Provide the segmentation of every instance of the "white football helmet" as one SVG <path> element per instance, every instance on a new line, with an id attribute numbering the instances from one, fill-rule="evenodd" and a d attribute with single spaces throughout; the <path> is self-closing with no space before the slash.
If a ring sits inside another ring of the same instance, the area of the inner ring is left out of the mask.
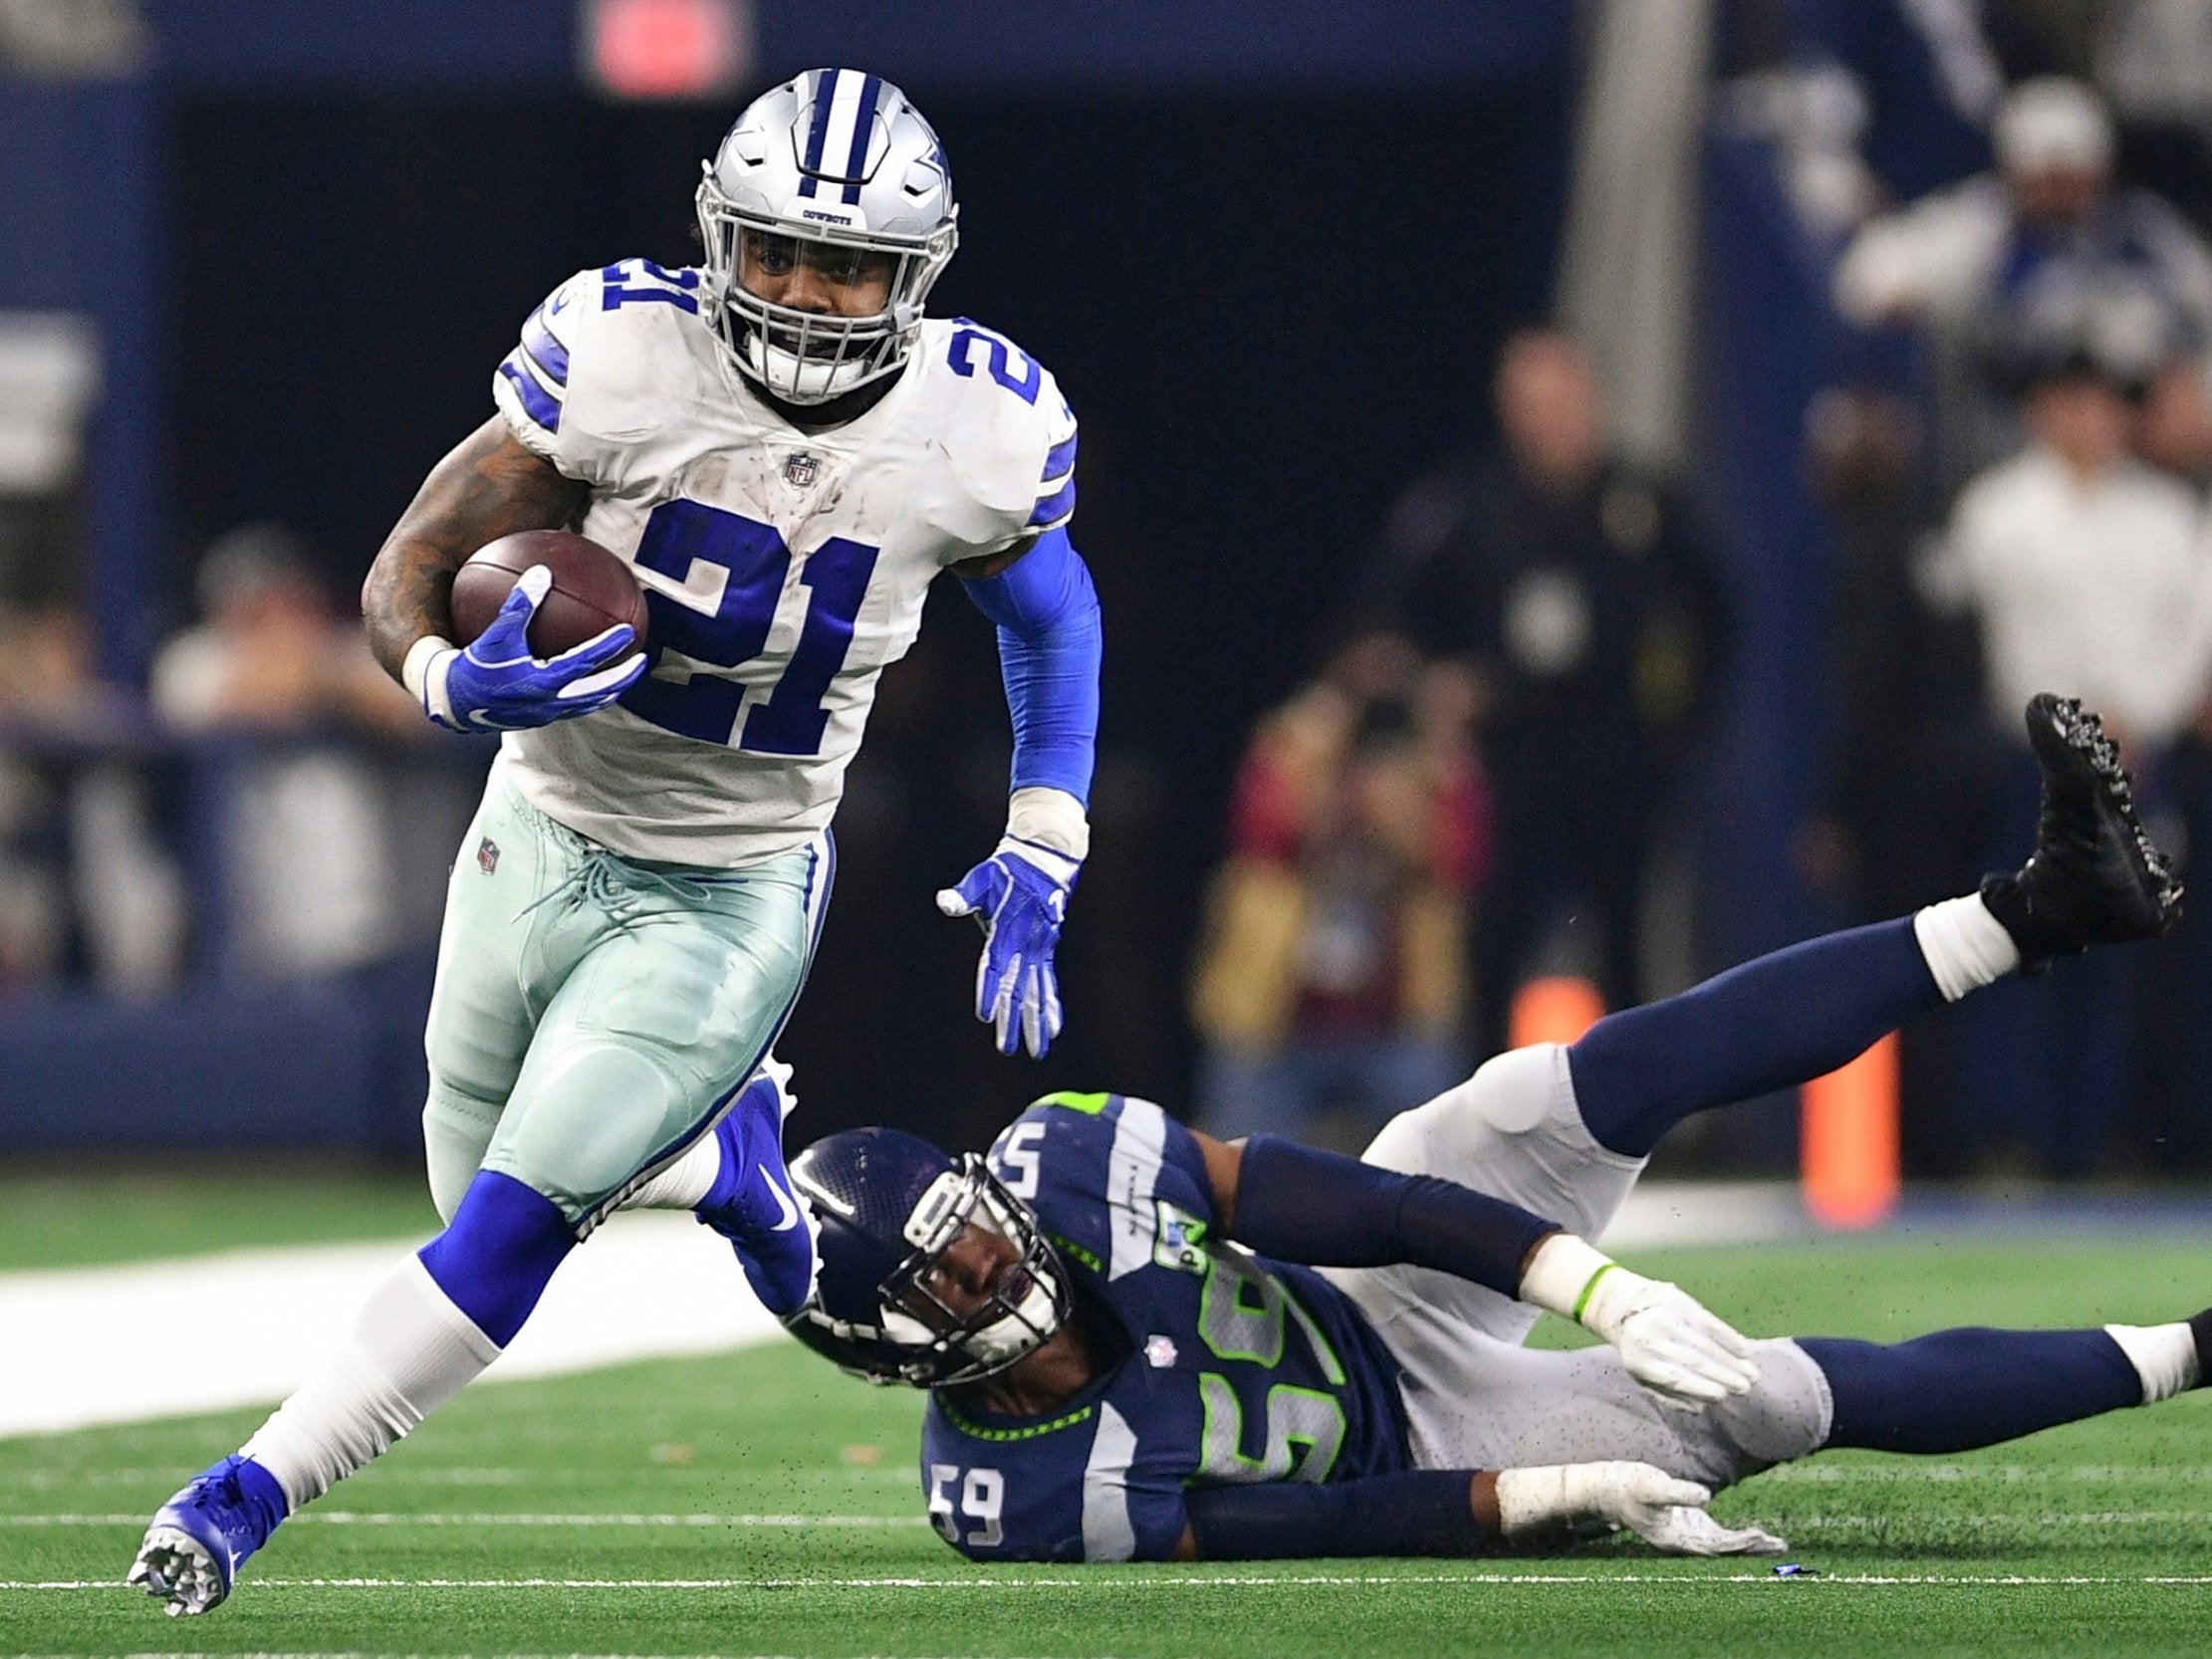
<path id="1" fill-rule="evenodd" d="M 957 213 L 944 152 L 932 128 L 894 85 L 859 70 L 812 70 L 764 95 L 747 108 L 704 168 L 695 202 L 705 248 L 702 314 L 731 350 L 742 371 L 776 397 L 798 405 L 824 402 L 899 368 L 918 332 L 925 297 L 955 250 Z M 749 236 L 794 238 L 804 259 L 888 255 L 893 263 L 888 298 L 882 311 L 860 317 L 831 316 L 772 303 L 747 291 L 739 281 L 742 251 Z"/>

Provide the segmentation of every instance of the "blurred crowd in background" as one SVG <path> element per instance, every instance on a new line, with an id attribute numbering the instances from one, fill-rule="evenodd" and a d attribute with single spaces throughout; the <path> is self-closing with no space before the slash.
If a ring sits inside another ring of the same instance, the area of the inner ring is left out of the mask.
<path id="1" fill-rule="evenodd" d="M 0 704 L 8 724 L 0 761 L 0 986 L 15 990 L 73 980 L 139 999 L 173 992 L 195 975 L 260 984 L 341 974 L 384 960 L 435 927 L 438 908 L 403 867 L 442 868 L 471 810 L 483 760 L 444 753 L 411 701 L 373 662 L 356 616 L 327 591 L 301 538 L 280 524 L 243 525 L 206 551 L 195 580 L 198 616 L 162 641 L 141 697 L 93 676 L 83 620 L 65 605 L 26 606 L 8 615 L 0 636 Z M 438 787 L 445 771 L 458 772 L 460 788 Z M 430 818 L 429 838 L 408 832 Z"/>
<path id="2" fill-rule="evenodd" d="M 1837 539 L 1832 709 L 1820 797 L 1796 843 L 1800 872 L 1842 923 L 1899 915 L 2017 862 L 2032 838 L 2038 784 L 2020 713 L 2041 688 L 2083 696 L 2120 743 L 2154 833 L 2184 864 L 2212 838 L 2212 11 L 2191 0 L 2115 4 L 1908 7 L 1934 70 L 1931 84 L 1902 84 L 1870 7 L 1744 8 L 1723 110 L 1773 143 L 1801 227 L 1829 260 L 1843 373 L 1812 404 L 1803 461 Z M 1677 866 L 1688 767 L 1729 670 L 1732 596 L 1695 511 L 1695 481 L 1644 474 L 1605 447 L 1605 412 L 1587 358 L 1565 335 L 1530 331 L 1506 344 L 1495 375 L 1496 441 L 1404 489 L 1355 583 L 1357 635 L 1256 730 L 1242 770 L 1190 1006 L 1205 1047 L 1201 1106 L 1222 1132 L 1284 1128 L 1351 1146 L 1506 1040 L 1516 991 L 1553 973 L 1587 977 L 1611 1009 L 1679 988 L 1698 965 L 1665 875 Z M 2201 1170 L 2212 1147 L 2212 952 L 2199 925 L 2149 952 L 2115 953 L 2004 992 L 1906 1038 L 1907 1147 L 1915 1174 L 2051 1176 Z M 1914 193 L 1950 155 L 1987 165 Z M 1386 763 L 1393 807 L 1375 808 Z"/>
<path id="3" fill-rule="evenodd" d="M 1793 444 L 1826 538 L 1827 650 L 1802 664 L 1821 717 L 1798 735 L 1816 780 L 1788 854 L 1818 921 L 1839 925 L 1903 913 L 2017 863 L 2030 841 L 2036 791 L 2019 712 L 2033 690 L 2080 694 L 2121 742 L 2155 834 L 2191 867 L 2212 835 L 2212 6 L 2185 0 L 1746 0 L 1717 8 L 1717 80 L 1705 122 L 1766 154 L 1822 293 L 1825 379 Z M 1593 345 L 1531 308 L 1463 383 L 1464 428 L 1408 452 L 1362 545 L 1295 550 L 1327 568 L 1328 606 L 1264 648 L 1311 671 L 1265 710 L 1209 794 L 1174 788 L 1173 699 L 1219 688 L 1157 683 L 1107 706 L 1096 859 L 1070 921 L 1066 989 L 1089 1087 L 1144 1080 L 1223 1135 L 1270 1129 L 1352 1145 L 1507 1042 L 1516 990 L 1538 976 L 1578 976 L 1611 1009 L 1672 991 L 1715 968 L 1702 922 L 1738 875 L 1700 855 L 1698 825 L 1730 810 L 1711 736 L 1741 679 L 1753 603 L 1721 551 L 1695 439 L 1673 467 L 1618 443 Z M 443 880 L 488 751 L 432 732 L 367 656 L 349 590 L 373 548 L 319 548 L 274 519 L 235 524 L 197 552 L 141 685 L 99 675 L 82 589 L 86 424 L 99 348 L 31 325 L 0 327 L 0 1003 L 89 993 L 145 1003 L 217 984 L 367 983 L 432 950 Z M 1936 1176 L 2202 1173 L 2212 1154 L 2212 930 L 2198 922 L 2156 947 L 2060 965 L 1905 1041 L 1907 1167 Z M 891 675 L 841 822 L 846 926 L 928 928 L 919 900 L 990 827 L 1005 753 L 981 628 L 944 628 L 941 602 L 916 656 Z M 897 1089 L 1018 1105 L 977 1045 L 926 1086 L 860 1049 L 936 1056 L 923 1027 L 957 1013 L 965 938 L 929 934 L 915 950 L 827 959 L 809 1002 L 857 1008 L 813 1061 L 846 1121 L 895 1116 Z M 1111 506 L 1094 534 L 1112 656 L 1149 618 L 1187 546 L 1138 554 Z M 1115 447 L 1134 434 L 1086 407 L 1086 499 L 1113 500 Z M 1686 1152 L 1716 1168 L 1777 1163 L 1713 1130 Z M 1193 841 L 1218 860 L 1188 880 L 1161 871 Z M 1317 384 L 1314 420 L 1360 418 Z"/>
<path id="4" fill-rule="evenodd" d="M 1511 995 L 1524 980 L 1554 972 L 1587 975 L 1610 1008 L 1644 1000 L 1647 896 L 1678 774 L 1724 670 L 1729 628 L 1726 591 L 1692 516 L 1671 487 L 1609 451 L 1599 387 L 1584 353 L 1563 333 L 1531 329 L 1506 343 L 1494 379 L 1499 442 L 1408 483 L 1349 587 L 1343 633 L 1316 682 L 1263 721 L 1239 770 L 1229 842 L 1198 962 L 1191 1015 L 1206 1044 L 1200 1109 L 1225 1133 L 1266 1129 L 1362 1143 L 1385 1116 L 1434 1095 L 1508 1041 Z"/>

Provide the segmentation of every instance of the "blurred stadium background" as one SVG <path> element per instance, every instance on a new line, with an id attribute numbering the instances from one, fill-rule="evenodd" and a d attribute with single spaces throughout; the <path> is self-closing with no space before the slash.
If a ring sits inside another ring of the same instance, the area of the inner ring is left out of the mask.
<path id="1" fill-rule="evenodd" d="M 2212 5 L 2202 0 L 1114 0 L 1108 5 L 716 0 L 0 0 L 0 1437 L 149 1416 L 162 1297 L 234 1297 L 206 1339 L 238 1349 L 249 1309 L 289 1365 L 311 1318 L 352 1306 L 346 1242 L 421 1236 L 420 1042 L 444 880 L 490 750 L 428 729 L 361 653 L 354 595 L 377 544 L 431 463 L 489 412 L 489 377 L 531 307 L 572 270 L 633 255 L 686 263 L 694 169 L 746 98 L 811 65 L 856 61 L 902 84 L 945 137 L 964 237 L 932 309 L 984 319 L 1050 363 L 1084 419 L 1082 546 L 1108 615 L 1096 846 L 1061 954 L 1070 1027 L 1046 1065 L 999 1060 L 968 1017 L 975 936 L 929 902 L 998 830 L 1008 738 L 988 624 L 946 592 L 884 689 L 838 822 L 842 872 L 821 961 L 784 1044 L 803 1101 L 792 1140 L 881 1120 L 977 1147 L 1030 1096 L 1064 1085 L 1147 1094 L 1226 1133 L 1264 1123 L 1344 1144 L 1512 1035 L 1561 1030 L 1795 939 L 1957 893 L 2026 847 L 2016 681 L 2047 676 L 2102 705 L 2127 744 L 2156 833 L 2182 855 L 2212 842 L 2212 545 L 2199 526 L 2212 469 Z M 1764 1244 L 1659 1257 L 1738 1321 L 1894 1335 L 1936 1323 L 2165 1316 L 2203 1297 L 2212 1094 L 2212 926 L 2004 989 L 1820 1089 L 1714 1113 L 1671 1141 L 1625 1247 Z M 660 1602 L 667 1641 L 727 1641 L 725 1575 L 946 1567 L 907 1501 L 911 1409 L 772 1352 L 469 1395 L 441 1443 L 363 1478 L 362 1511 L 423 1512 L 425 1532 L 310 1532 L 289 1572 L 653 1573 L 701 1582 Z M 2159 1651 L 2161 1627 L 2212 1537 L 2186 1411 L 2009 1448 L 1970 1499 L 1844 1461 L 1727 1499 L 1870 1573 L 1967 1572 L 1950 1598 L 1694 1627 L 1647 1560 L 1597 1563 L 1650 1589 L 1573 1610 L 1540 1586 L 1492 1587 L 1503 1640 L 1598 1652 L 1628 1624 L 1728 1652 L 1775 1636 L 1861 1653 L 1928 1635 Z M 105 1581 L 145 1510 L 236 1425 L 203 1421 L 0 1440 L 8 1590 Z M 916 1623 L 890 1577 L 811 1602 L 745 1590 L 757 1640 L 1177 1651 L 1187 1631 L 1113 1589 L 1041 1628 L 1014 1602 Z M 752 1510 L 760 1533 L 631 1536 L 616 1559 L 559 1534 L 451 1529 L 511 1479 L 520 1505 L 628 1459 L 608 1504 Z M 1255 1651 L 1341 1653 L 1353 1614 L 1449 1649 L 1459 1604 L 1372 1577 L 1273 1628 L 1210 1612 Z M 102 1278 L 166 1257 L 297 1246 L 297 1317 L 242 1281 Z M 237 1640 L 327 1646 L 394 1613 L 370 1588 L 285 1604 Z M 37 1596 L 0 1598 L 0 1639 L 51 1652 L 141 1640 L 119 1609 L 62 1630 Z M 455 1587 L 417 1595 L 389 1638 L 425 1647 L 491 1628 Z M 619 1594 L 532 1628 L 539 1644 L 637 1640 Z M 2120 1574 L 2094 1605 L 2000 1592 L 2008 1574 Z M 169 1412 L 272 1399 L 282 1377 L 230 1374 Z M 710 1321 L 653 1351 L 686 1352 L 748 1333 Z M 1808 1241 L 1820 1225 L 1887 1223 L 1883 1237 Z"/>

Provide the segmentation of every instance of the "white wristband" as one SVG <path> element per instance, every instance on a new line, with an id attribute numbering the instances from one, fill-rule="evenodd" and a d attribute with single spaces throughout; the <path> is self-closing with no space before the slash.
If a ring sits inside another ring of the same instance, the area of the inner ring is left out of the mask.
<path id="1" fill-rule="evenodd" d="M 449 726 L 455 723 L 447 691 L 447 680 L 452 659 L 459 654 L 456 646 L 442 636 L 427 635 L 415 641 L 408 651 L 402 665 L 401 682 L 430 719 Z"/>
<path id="2" fill-rule="evenodd" d="M 1029 786 L 1011 793 L 1006 830 L 1007 836 L 1048 847 L 1079 863 L 1088 855 L 1090 832 L 1083 804 L 1069 792 L 1042 786 Z"/>
<path id="3" fill-rule="evenodd" d="M 1557 1233 L 1542 1242 L 1534 1254 L 1520 1286 L 1519 1300 L 1579 1322 L 1587 1309 L 1587 1298 L 1599 1275 L 1616 1266 L 1612 1260 L 1574 1234 Z"/>

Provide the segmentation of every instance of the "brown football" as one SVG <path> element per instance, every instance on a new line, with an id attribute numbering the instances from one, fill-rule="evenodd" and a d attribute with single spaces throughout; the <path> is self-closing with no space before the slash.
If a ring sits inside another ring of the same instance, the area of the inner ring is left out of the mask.
<path id="1" fill-rule="evenodd" d="M 527 637 L 533 654 L 544 659 L 581 644 L 615 624 L 630 624 L 641 647 L 647 632 L 647 608 L 643 592 L 628 566 L 613 552 L 582 536 L 554 529 L 509 534 L 476 551 L 455 575 L 450 600 L 457 644 L 467 645 L 488 626 L 522 574 L 537 564 L 550 568 L 554 584 L 532 618 Z"/>

